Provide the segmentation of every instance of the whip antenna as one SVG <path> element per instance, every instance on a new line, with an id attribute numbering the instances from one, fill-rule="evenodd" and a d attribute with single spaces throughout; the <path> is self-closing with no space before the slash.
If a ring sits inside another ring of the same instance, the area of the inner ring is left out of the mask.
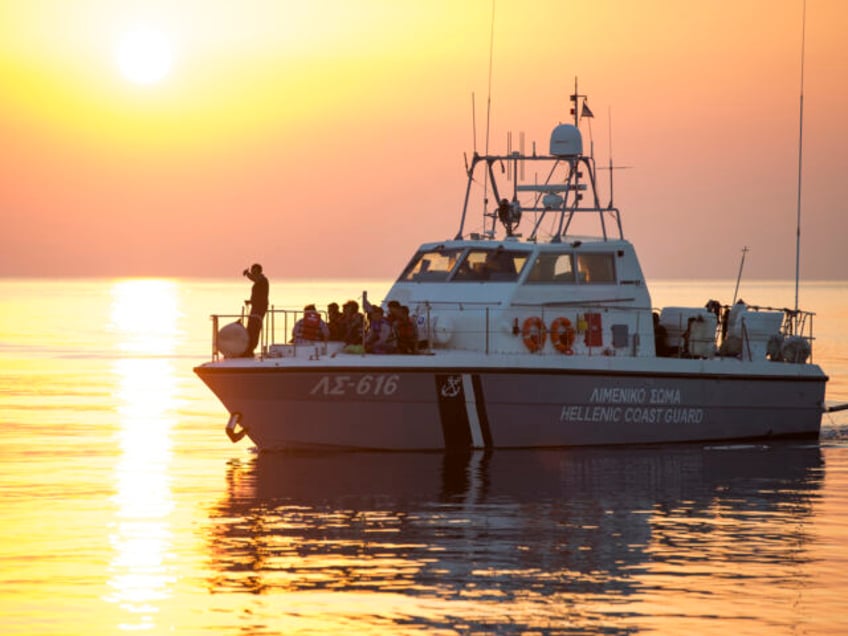
<path id="1" fill-rule="evenodd" d="M 473 151 L 476 156 L 477 153 L 477 145 L 476 116 L 476 111 L 475 94 L 473 91 L 471 95 L 472 105 L 472 123 L 473 145 Z"/>
<path id="2" fill-rule="evenodd" d="M 612 208 L 614 199 L 613 168 L 612 139 L 611 109 L 611 107 L 608 107 L 608 124 L 609 134 L 608 138 L 609 148 L 609 173 L 610 199 L 608 207 Z"/>
<path id="3" fill-rule="evenodd" d="M 798 166 L 797 203 L 796 244 L 795 279 L 795 316 L 797 319 L 797 314 L 799 307 L 800 247 L 801 223 L 801 203 L 802 179 L 803 135 L 804 84 L 804 63 L 805 41 L 806 0 L 803 2 L 802 25 L 801 58 L 800 85 L 799 131 Z"/>
<path id="4" fill-rule="evenodd" d="M 484 151 L 487 157 L 489 154 L 490 126 L 491 100 L 493 56 L 494 33 L 495 17 L 495 0 L 492 0 L 492 14 L 490 34 L 490 47 L 489 54 L 487 108 L 486 113 L 485 147 Z M 485 217 L 488 207 L 488 169 L 484 171 L 483 213 Z M 493 219 L 492 230 L 492 236 L 494 236 L 495 224 Z M 484 228 L 485 226 L 485 219 L 484 217 Z"/>
<path id="5" fill-rule="evenodd" d="M 492 0 L 492 15 L 490 35 L 489 65 L 488 70 L 487 102 L 486 123 L 485 148 L 485 154 L 488 155 L 489 151 L 490 125 L 491 101 L 492 84 L 493 54 L 495 15 L 495 0 Z"/>

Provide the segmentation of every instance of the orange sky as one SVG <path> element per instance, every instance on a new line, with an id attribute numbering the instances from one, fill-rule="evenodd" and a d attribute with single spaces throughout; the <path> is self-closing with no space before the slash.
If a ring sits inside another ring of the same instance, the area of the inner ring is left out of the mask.
<path id="1" fill-rule="evenodd" d="M 237 276 L 248 263 L 261 261 L 272 279 L 314 277 L 393 278 L 420 242 L 454 236 L 465 186 L 463 153 L 473 150 L 471 94 L 476 94 L 478 147 L 483 146 L 492 4 L 489 0 L 404 2 L 390 0 L 240 1 L 32 0 L 0 3 L 0 216 L 0 275 Z M 636 242 L 647 277 L 735 278 L 742 246 L 749 246 L 745 274 L 753 278 L 794 277 L 800 52 L 802 0 L 621 1 L 496 0 L 490 149 L 504 152 L 507 131 L 522 131 L 544 151 L 552 125 L 569 118 L 567 98 L 577 75 L 596 116 L 592 130 L 598 162 L 607 163 L 610 109 L 615 163 L 631 167 L 617 172 L 615 190 L 627 237 Z M 848 5 L 841 0 L 808 0 L 805 99 L 802 279 L 847 278 L 848 210 L 840 187 L 848 174 Z M 122 33 L 141 24 L 161 30 L 173 51 L 172 71 L 157 83 L 139 86 L 120 74 L 115 53 Z"/>

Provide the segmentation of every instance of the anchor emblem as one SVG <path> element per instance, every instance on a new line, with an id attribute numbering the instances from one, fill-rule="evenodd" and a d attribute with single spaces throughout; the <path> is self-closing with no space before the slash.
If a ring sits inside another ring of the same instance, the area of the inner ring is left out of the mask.
<path id="1" fill-rule="evenodd" d="M 461 386 L 461 376 L 448 376 L 441 388 L 441 396 L 447 398 L 453 398 L 460 394 Z"/>

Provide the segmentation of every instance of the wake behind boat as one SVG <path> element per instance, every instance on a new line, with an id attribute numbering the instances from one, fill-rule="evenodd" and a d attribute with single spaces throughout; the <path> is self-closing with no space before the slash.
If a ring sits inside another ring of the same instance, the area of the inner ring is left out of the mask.
<path id="1" fill-rule="evenodd" d="M 272 309 L 265 318 L 261 357 L 242 359 L 229 343 L 233 325 L 217 330 L 221 316 L 215 316 L 213 360 L 194 368 L 231 414 L 226 431 L 235 442 L 245 434 L 261 449 L 366 449 L 417 450 L 631 444 L 819 436 L 827 376 L 813 361 L 812 313 L 793 309 L 775 309 L 706 299 L 702 307 L 669 306 L 655 312 L 634 246 L 624 238 L 619 209 L 600 203 L 594 158 L 584 154 L 579 123 L 585 96 L 573 94 L 574 123 L 555 126 L 547 155 L 510 152 L 503 155 L 474 155 L 467 169 L 468 183 L 458 231 L 453 239 L 421 244 L 385 298 L 411 308 L 423 346 L 417 354 L 372 354 L 343 348 L 343 343 L 287 344 L 295 311 Z M 484 183 L 494 202 L 483 196 L 481 232 L 466 232 L 475 187 Z M 591 236 L 576 233 L 588 220 L 595 226 Z M 517 231 L 522 222 L 529 228 L 526 237 Z"/>

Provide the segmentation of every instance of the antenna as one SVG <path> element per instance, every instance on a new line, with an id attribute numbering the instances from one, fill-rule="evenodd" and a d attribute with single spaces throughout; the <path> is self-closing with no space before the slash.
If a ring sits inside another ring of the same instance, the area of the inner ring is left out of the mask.
<path id="1" fill-rule="evenodd" d="M 608 126 L 609 134 L 608 132 L 609 152 L 609 170 L 610 192 L 610 201 L 608 207 L 612 208 L 614 199 L 614 178 L 612 144 L 612 135 L 611 112 L 611 107 L 608 107 Z"/>
<path id="2" fill-rule="evenodd" d="M 507 156 L 510 157 L 512 156 L 512 133 L 510 130 L 507 134 Z M 512 168 L 513 164 L 512 160 L 507 160 L 507 180 L 512 182 L 513 176 L 513 172 Z M 515 175 L 516 180 L 518 175 Z"/>
<path id="3" fill-rule="evenodd" d="M 519 152 L 522 159 L 519 166 L 520 178 L 523 181 L 525 177 L 525 168 L 524 170 L 525 163 L 523 159 L 525 152 L 525 135 L 524 131 L 519 131 Z"/>
<path id="4" fill-rule="evenodd" d="M 803 3 L 800 79 L 799 136 L 798 161 L 797 207 L 796 242 L 795 285 L 795 316 L 797 317 L 799 306 L 800 249 L 801 223 L 801 206 L 803 139 L 803 118 L 804 96 L 804 63 L 805 41 L 806 0 Z"/>
<path id="5" fill-rule="evenodd" d="M 472 103 L 472 122 L 473 144 L 473 151 L 476 156 L 477 153 L 477 146 L 476 139 L 477 141 L 476 126 L 476 109 L 475 94 L 473 91 L 471 95 Z"/>
<path id="6" fill-rule="evenodd" d="M 525 177 L 524 161 L 525 149 L 525 135 L 524 131 L 519 131 L 518 138 L 518 151 L 514 150 L 513 143 L 513 134 L 511 130 L 507 134 L 507 155 L 510 159 L 507 163 L 507 180 L 511 181 L 515 180 L 516 182 L 523 181 Z"/>
<path id="7" fill-rule="evenodd" d="M 569 101 L 573 102 L 571 110 L 571 113 L 574 117 L 574 126 L 579 128 L 579 111 L 580 103 L 579 105 L 578 84 L 578 79 L 575 75 L 574 92 Z"/>
<path id="8" fill-rule="evenodd" d="M 492 16 L 490 32 L 490 44 L 489 57 L 488 80 L 487 108 L 486 117 L 485 148 L 485 155 L 489 156 L 490 125 L 491 103 L 492 72 L 493 62 L 494 29 L 495 21 L 495 0 L 492 0 Z M 485 229 L 485 217 L 488 204 L 488 168 L 484 173 L 483 203 L 484 227 Z M 493 218 L 492 231 L 492 235 L 494 235 L 495 227 L 495 222 Z"/>
<path id="9" fill-rule="evenodd" d="M 613 158 L 612 141 L 611 108 L 608 108 L 608 117 L 609 135 L 608 139 L 609 149 L 609 166 L 605 167 L 601 166 L 596 169 L 601 170 L 609 170 L 610 200 L 607 207 L 611 209 L 614 207 L 614 187 L 613 180 L 614 170 L 630 169 L 632 166 L 614 166 Z"/>

